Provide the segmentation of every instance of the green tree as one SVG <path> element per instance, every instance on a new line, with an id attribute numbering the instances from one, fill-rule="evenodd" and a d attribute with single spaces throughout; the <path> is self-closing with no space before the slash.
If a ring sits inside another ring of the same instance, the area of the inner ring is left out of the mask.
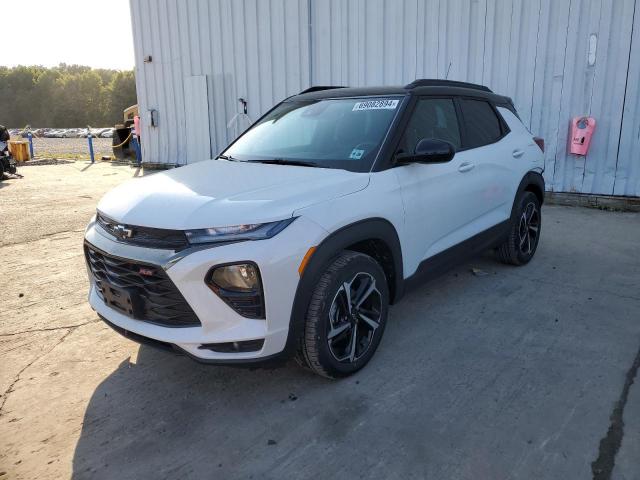
<path id="1" fill-rule="evenodd" d="M 133 71 L 121 71 L 105 69 L 92 69 L 86 66 L 61 64 L 50 69 L 40 66 L 19 66 L 12 68 L 0 67 L 0 123 L 15 128 L 29 124 L 34 127 L 59 127 L 109 126 L 121 121 L 123 109 L 136 103 L 135 79 Z"/>
<path id="2" fill-rule="evenodd" d="M 107 88 L 107 94 L 108 102 L 107 109 L 108 119 L 112 122 L 121 123 L 123 118 L 123 110 L 128 107 L 137 103 L 136 89 L 134 71 L 121 71 L 114 74 L 112 79 Z"/>
<path id="3" fill-rule="evenodd" d="M 56 106 L 57 82 L 61 75 L 59 71 L 55 69 L 43 69 L 38 77 L 36 81 L 35 88 L 33 94 L 33 104 L 31 108 L 31 117 L 29 123 L 34 126 L 49 125 L 52 121 L 52 114 L 55 110 Z"/>

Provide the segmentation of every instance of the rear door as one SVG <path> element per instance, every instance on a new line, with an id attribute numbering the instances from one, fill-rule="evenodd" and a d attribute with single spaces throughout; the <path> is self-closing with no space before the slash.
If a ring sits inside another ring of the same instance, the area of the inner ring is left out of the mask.
<path id="1" fill-rule="evenodd" d="M 508 168 L 514 171 L 514 179 L 517 183 L 512 186 L 512 192 L 511 199 L 515 198 L 516 191 L 521 179 L 531 170 L 542 174 L 544 170 L 544 155 L 542 150 L 535 142 L 533 135 L 516 115 L 512 111 L 500 105 L 497 109 L 500 114 L 509 127 L 510 131 L 507 139 L 512 150 L 507 150 L 510 155 L 505 156 Z"/>
<path id="2" fill-rule="evenodd" d="M 461 114 L 464 154 L 467 155 L 475 173 L 474 179 L 475 217 L 469 224 L 463 226 L 459 234 L 460 238 L 465 239 L 484 231 L 508 219 L 510 215 L 513 199 L 514 190 L 518 185 L 523 175 L 517 165 L 526 153 L 523 145 L 519 145 L 516 136 L 511 133 L 510 128 L 491 103 L 481 98 L 458 98 L 457 101 Z"/>

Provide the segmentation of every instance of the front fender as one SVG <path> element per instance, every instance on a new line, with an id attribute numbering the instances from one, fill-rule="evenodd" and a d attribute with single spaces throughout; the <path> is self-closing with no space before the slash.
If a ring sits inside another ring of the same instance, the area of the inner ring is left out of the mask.
<path id="1" fill-rule="evenodd" d="M 389 286 L 392 293 L 392 302 L 397 301 L 402 295 L 404 282 L 401 245 L 396 230 L 390 222 L 382 218 L 372 218 L 359 221 L 345 226 L 330 234 L 319 244 L 305 268 L 297 287 L 292 309 L 286 346 L 285 350 L 290 354 L 294 353 L 298 345 L 298 340 L 304 329 L 304 320 L 309 303 L 318 279 L 337 255 L 351 245 L 367 240 L 381 240 L 390 248 L 393 264 L 393 284 Z"/>

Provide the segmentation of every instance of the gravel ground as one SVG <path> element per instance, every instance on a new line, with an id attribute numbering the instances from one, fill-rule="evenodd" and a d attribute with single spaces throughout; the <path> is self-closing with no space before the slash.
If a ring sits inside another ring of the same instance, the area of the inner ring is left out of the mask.
<path id="1" fill-rule="evenodd" d="M 15 244 L 24 244 L 43 237 L 48 237 L 61 232 L 83 232 L 84 228 L 95 211 L 96 205 L 102 195 L 111 188 L 124 180 L 141 174 L 143 170 L 124 166 L 115 165 L 109 162 L 97 162 L 93 164 L 87 161 L 75 161 L 58 165 L 48 165 L 29 168 L 18 168 L 18 172 L 25 176 L 21 179 L 6 179 L 0 183 L 0 217 L 2 225 L 0 229 L 0 246 Z"/>
<path id="2" fill-rule="evenodd" d="M 0 471 L 0 480 L 194 478 L 249 479 L 309 478 L 452 479 L 640 479 L 640 382 L 633 367 L 640 342 L 640 259 L 637 242 L 640 237 L 640 215 L 545 205 L 541 245 L 533 262 L 523 268 L 504 267 L 486 255 L 410 292 L 391 310 L 384 338 L 370 365 L 353 377 L 332 383 L 292 365 L 272 370 L 208 366 L 129 342 L 100 321 L 86 302 L 88 285 L 82 250 L 83 229 L 102 194 L 116 184 L 141 173 L 136 169 L 104 163 L 79 162 L 25 169 L 25 178 L 0 182 Z M 593 461 L 602 474 L 592 475 Z M 472 267 L 487 274 L 474 276 Z"/>
<path id="3" fill-rule="evenodd" d="M 89 158 L 88 140 L 85 138 L 33 138 L 34 148 L 34 158 Z M 112 156 L 112 138 L 93 138 L 94 155 L 98 159 L 103 156 Z"/>

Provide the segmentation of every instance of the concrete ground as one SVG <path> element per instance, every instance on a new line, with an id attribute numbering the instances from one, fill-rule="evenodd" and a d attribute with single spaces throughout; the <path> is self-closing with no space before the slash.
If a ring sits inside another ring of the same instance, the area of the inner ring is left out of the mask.
<path id="1" fill-rule="evenodd" d="M 640 376 L 635 376 L 640 360 L 640 215 L 545 205 L 541 244 L 533 262 L 523 268 L 504 267 L 485 255 L 410 293 L 392 310 L 383 342 L 369 366 L 352 378 L 331 382 L 289 364 L 283 368 L 250 370 L 206 366 L 127 341 L 102 324 L 86 303 L 87 283 L 81 248 L 83 229 L 102 192 L 139 172 L 128 167 L 79 163 L 23 169 L 27 178 L 0 183 L 0 479 L 268 478 L 601 479 L 640 479 Z"/>

